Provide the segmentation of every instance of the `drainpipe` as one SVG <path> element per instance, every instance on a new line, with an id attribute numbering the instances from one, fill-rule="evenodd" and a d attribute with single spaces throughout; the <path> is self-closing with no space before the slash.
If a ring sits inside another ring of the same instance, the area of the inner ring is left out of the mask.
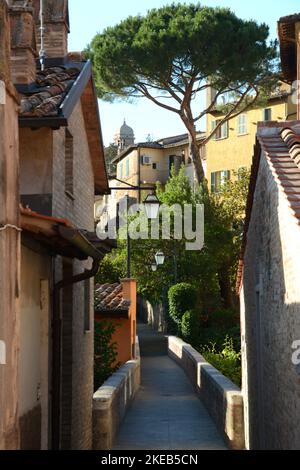
<path id="1" fill-rule="evenodd" d="M 89 257 L 93 257 L 93 264 L 91 270 L 61 280 L 54 285 L 53 292 L 53 358 L 52 381 L 52 450 L 60 450 L 61 421 L 61 417 L 60 413 L 61 409 L 60 403 L 61 393 L 61 330 L 62 323 L 61 312 L 61 292 L 64 287 L 95 277 L 98 271 L 100 263 L 103 257 L 101 253 L 78 231 L 69 228 L 59 227 L 58 230 L 62 236 L 72 244 L 78 248 Z"/>

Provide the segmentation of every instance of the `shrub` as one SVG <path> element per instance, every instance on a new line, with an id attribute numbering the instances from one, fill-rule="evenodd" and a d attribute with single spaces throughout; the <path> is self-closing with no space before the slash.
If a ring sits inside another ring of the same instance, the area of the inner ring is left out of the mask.
<path id="1" fill-rule="evenodd" d="M 182 317 L 181 324 L 181 335 L 184 340 L 188 342 L 194 343 L 197 341 L 199 334 L 199 319 L 197 314 L 195 310 L 187 310 Z"/>
<path id="2" fill-rule="evenodd" d="M 209 316 L 208 321 L 210 326 L 213 327 L 222 329 L 226 329 L 234 327 L 239 324 L 239 316 L 235 310 L 233 309 L 220 309 L 213 311 Z"/>
<path id="3" fill-rule="evenodd" d="M 227 336 L 232 340 L 235 351 L 240 351 L 241 347 L 240 329 L 239 325 L 232 328 L 222 329 L 214 327 L 204 327 L 202 326 L 199 330 L 199 334 L 196 340 L 193 345 L 197 350 L 203 349 L 207 345 L 212 343 L 215 345 L 215 349 L 219 352 L 221 352 L 223 348 L 224 342 Z"/>
<path id="4" fill-rule="evenodd" d="M 100 322 L 95 322 L 95 331 L 94 354 L 94 387 L 96 391 L 119 367 L 121 364 L 116 364 L 117 354 L 117 344 L 111 341 L 117 326 L 109 321 L 102 321 Z"/>
<path id="5" fill-rule="evenodd" d="M 215 344 L 206 345 L 202 350 L 200 350 L 201 353 L 207 361 L 238 386 L 241 387 L 241 353 L 235 351 L 233 344 L 233 340 L 227 336 L 223 344 L 223 348 L 221 352 L 218 352 Z"/>
<path id="6" fill-rule="evenodd" d="M 194 286 L 188 283 L 182 283 L 174 285 L 170 288 L 168 293 L 169 307 L 169 313 L 172 319 L 178 324 L 180 324 L 182 317 L 187 310 L 192 310 L 195 306 L 197 298 L 197 292 Z"/>

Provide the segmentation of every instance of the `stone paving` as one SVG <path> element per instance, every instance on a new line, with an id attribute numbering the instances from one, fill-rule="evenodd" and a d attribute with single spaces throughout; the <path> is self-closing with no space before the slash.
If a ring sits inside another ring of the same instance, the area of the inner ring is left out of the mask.
<path id="1" fill-rule="evenodd" d="M 205 408 L 197 396 L 189 380 L 182 369 L 167 355 L 167 339 L 162 335 L 153 331 L 149 326 L 139 324 L 138 329 L 141 351 L 142 375 L 141 386 L 132 405 L 125 418 L 120 431 L 114 450 L 207 450 L 216 449 L 223 450 L 227 448 Z"/>

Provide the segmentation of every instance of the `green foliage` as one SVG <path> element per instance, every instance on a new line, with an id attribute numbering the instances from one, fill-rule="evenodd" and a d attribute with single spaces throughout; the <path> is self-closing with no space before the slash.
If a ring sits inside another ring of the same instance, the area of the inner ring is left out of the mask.
<path id="1" fill-rule="evenodd" d="M 218 97 L 230 96 L 230 100 L 226 103 L 225 121 L 233 118 L 266 97 L 278 86 L 278 60 L 277 43 L 268 42 L 268 25 L 240 19 L 228 8 L 214 8 L 193 4 L 173 3 L 158 9 L 152 9 L 144 16 L 129 17 L 113 27 L 106 28 L 104 32 L 96 35 L 87 49 L 86 54 L 93 62 L 97 90 L 99 97 L 110 100 L 119 97 L 126 99 L 145 97 L 161 107 L 177 114 L 185 126 L 191 137 L 190 149 L 196 176 L 199 182 L 203 182 L 203 170 L 196 137 L 195 126 L 198 121 L 211 111 L 211 105 L 218 105 Z M 217 91 L 214 103 L 210 104 L 204 109 L 193 112 L 192 102 L 210 86 Z M 207 134 L 206 141 L 210 139 L 218 128 Z"/>
<path id="2" fill-rule="evenodd" d="M 181 321 L 181 335 L 184 340 L 190 343 L 194 343 L 198 340 L 199 334 L 200 325 L 200 321 L 198 313 L 194 310 L 187 310 L 183 315 Z"/>
<path id="3" fill-rule="evenodd" d="M 100 264 L 98 272 L 95 278 L 95 283 L 98 284 L 112 283 L 116 283 L 120 281 L 120 279 L 125 278 L 125 268 L 123 260 L 120 256 L 107 255 Z"/>
<path id="4" fill-rule="evenodd" d="M 112 143 L 107 147 L 105 148 L 104 153 L 106 165 L 109 175 L 116 173 L 116 164 L 113 164 L 112 161 L 117 155 L 118 151 L 118 147 L 114 144 Z"/>
<path id="5" fill-rule="evenodd" d="M 190 284 L 186 283 L 181 283 L 175 285 L 170 288 L 168 293 L 169 305 L 169 313 L 171 317 L 175 322 L 179 324 L 184 314 L 188 310 L 193 309 L 195 306 L 197 298 L 197 292 L 194 286 Z"/>
<path id="6" fill-rule="evenodd" d="M 113 335 L 117 328 L 111 321 L 102 321 L 100 322 L 95 322 L 95 330 L 94 353 L 94 389 L 96 390 L 119 368 L 119 364 L 116 365 L 117 353 L 117 344 L 112 342 Z"/>
<path id="7" fill-rule="evenodd" d="M 219 352 L 222 350 L 224 342 L 227 336 L 232 340 L 235 351 L 240 351 L 241 349 L 240 326 L 236 326 L 229 328 L 224 329 L 219 327 L 208 327 L 201 322 L 198 336 L 192 344 L 198 350 L 202 350 L 208 345 L 212 343 L 214 344 L 217 351 Z"/>
<path id="8" fill-rule="evenodd" d="M 212 343 L 203 348 L 200 352 L 208 362 L 221 372 L 224 375 L 234 382 L 237 386 L 241 387 L 241 353 L 235 351 L 232 339 L 227 336 L 226 337 L 223 344 L 223 349 L 219 352 L 216 348 L 216 344 Z"/>
<path id="9" fill-rule="evenodd" d="M 276 53 L 276 45 L 267 45 L 268 25 L 240 19 L 228 8 L 213 8 L 202 6 L 198 3 L 194 5 L 175 3 L 158 9 L 152 9 L 144 16 L 129 17 L 113 27 L 109 27 L 101 34 L 97 34 L 88 48 L 87 53 L 93 61 L 96 73 L 96 84 L 100 96 L 111 93 L 123 96 L 145 94 L 150 91 L 151 85 L 167 93 L 169 88 L 178 94 L 180 89 L 184 92 L 190 78 L 199 79 L 210 77 L 218 88 L 228 88 L 229 84 L 245 88 L 250 84 L 264 83 L 269 76 Z"/>
<path id="10" fill-rule="evenodd" d="M 239 316 L 236 311 L 235 309 L 215 309 L 209 316 L 209 321 L 208 319 L 209 325 L 213 328 L 226 329 L 234 327 L 238 325 L 239 323 Z"/>

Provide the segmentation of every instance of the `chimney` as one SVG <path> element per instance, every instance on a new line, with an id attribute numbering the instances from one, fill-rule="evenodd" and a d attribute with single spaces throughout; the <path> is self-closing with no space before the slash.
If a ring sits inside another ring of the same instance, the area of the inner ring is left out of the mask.
<path id="1" fill-rule="evenodd" d="M 206 108 L 208 108 L 212 103 L 215 100 L 217 92 L 212 86 L 208 86 L 206 92 Z"/>
<path id="2" fill-rule="evenodd" d="M 44 45 L 45 57 L 50 59 L 57 58 L 63 58 L 67 56 L 68 52 L 68 35 L 70 31 L 69 24 L 69 17 L 68 0 L 42 0 L 43 4 L 44 30 Z M 41 0 L 33 0 L 34 10 L 34 17 L 36 25 L 37 44 L 39 50 L 41 46 L 40 13 Z"/>
<path id="3" fill-rule="evenodd" d="M 32 3 L 30 0 L 12 0 L 10 3 L 10 9 L 9 9 L 11 29 L 11 66 L 12 80 L 14 84 L 29 84 L 35 81 L 36 73 L 36 60 L 37 54 L 36 49 L 35 30 Z"/>

